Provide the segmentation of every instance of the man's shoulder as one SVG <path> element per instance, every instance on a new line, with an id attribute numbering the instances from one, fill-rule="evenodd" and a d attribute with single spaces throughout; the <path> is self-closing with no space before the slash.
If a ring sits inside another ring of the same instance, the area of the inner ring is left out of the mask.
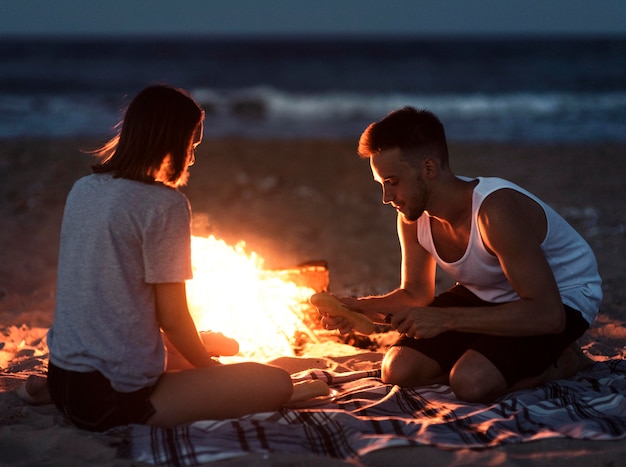
<path id="1" fill-rule="evenodd" d="M 474 192 L 475 194 L 481 202 L 488 198 L 492 200 L 495 198 L 504 200 L 523 199 L 532 200 L 540 204 L 544 204 L 537 197 L 527 190 L 513 182 L 502 178 L 494 177 L 478 177 L 479 182 L 476 186 Z"/>
<path id="2" fill-rule="evenodd" d="M 476 178 L 477 181 L 478 179 L 477 190 L 486 192 L 489 191 L 494 191 L 499 189 L 508 188 L 523 190 L 520 186 L 506 179 L 498 177 L 487 177 L 481 176 Z"/>

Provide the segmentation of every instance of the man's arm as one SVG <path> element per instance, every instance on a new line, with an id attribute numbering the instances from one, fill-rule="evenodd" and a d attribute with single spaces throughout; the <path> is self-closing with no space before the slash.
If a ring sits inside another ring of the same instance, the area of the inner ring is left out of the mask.
<path id="1" fill-rule="evenodd" d="M 506 333 L 528 335 L 547 334 L 561 332 L 565 324 L 565 315 L 557 283 L 541 246 L 547 232 L 547 220 L 544 212 L 540 205 L 525 195 L 515 190 L 498 190 L 486 199 L 479 214 L 479 226 L 485 246 L 497 256 L 510 283 L 521 299 L 506 305 L 506 313 L 511 315 L 508 321 L 502 323 L 502 332 Z"/>
<path id="2" fill-rule="evenodd" d="M 384 322 L 386 316 L 416 306 L 423 306 L 429 304 L 434 299 L 436 265 L 431 255 L 419 245 L 417 238 L 416 223 L 405 223 L 398 214 L 397 228 L 402 254 L 401 282 L 400 287 L 385 295 L 357 298 L 340 297 L 339 299 L 351 309 L 364 313 L 375 322 Z M 323 322 L 330 328 L 338 328 L 342 332 L 348 332 L 352 326 L 341 318 L 324 318 Z"/>
<path id="3" fill-rule="evenodd" d="M 558 288 L 554 276 L 541 247 L 547 228 L 545 214 L 539 205 L 527 196 L 512 190 L 498 190 L 485 199 L 479 213 L 479 228 L 484 245 L 499 259 L 507 278 L 519 296 L 519 300 L 491 307 L 449 308 L 419 308 L 394 316 L 392 323 L 398 331 L 412 337 L 431 337 L 447 330 L 452 330 L 508 336 L 537 335 L 562 332 L 565 322 L 565 316 Z"/>
<path id="4" fill-rule="evenodd" d="M 204 346 L 189 312 L 187 303 L 185 283 L 167 283 L 155 284 L 157 315 L 158 322 L 167 338 L 184 358 L 195 367 L 204 367 L 218 365 L 219 363 L 211 358 Z"/>

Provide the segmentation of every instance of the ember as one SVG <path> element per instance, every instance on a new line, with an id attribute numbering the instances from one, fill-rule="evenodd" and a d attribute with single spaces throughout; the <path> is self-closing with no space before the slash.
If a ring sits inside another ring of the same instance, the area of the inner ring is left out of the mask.
<path id="1" fill-rule="evenodd" d="M 326 289 L 328 282 L 327 268 L 313 264 L 302 268 L 274 271 L 263 269 L 264 260 L 255 253 L 245 252 L 245 243 L 241 242 L 233 247 L 214 237 L 193 237 L 192 239 L 192 253 L 195 278 L 187 283 L 187 293 L 191 313 L 199 330 L 210 330 L 223 333 L 238 340 L 240 347 L 239 356 L 249 360 L 264 361 L 281 356 L 293 356 L 295 343 L 304 335 L 306 339 L 316 341 L 310 316 L 311 308 L 307 299 L 316 292 Z"/>

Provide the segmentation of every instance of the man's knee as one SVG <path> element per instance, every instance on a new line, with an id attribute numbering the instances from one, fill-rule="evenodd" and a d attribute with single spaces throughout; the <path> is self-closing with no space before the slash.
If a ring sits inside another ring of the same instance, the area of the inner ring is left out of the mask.
<path id="1" fill-rule="evenodd" d="M 502 375 L 492 363 L 480 354 L 470 351 L 463 356 L 453 368 L 450 374 L 450 386 L 456 397 L 460 400 L 468 402 L 489 402 L 504 391 L 508 387 Z"/>
<path id="2" fill-rule="evenodd" d="M 381 378 L 384 383 L 396 385 L 403 387 L 411 387 L 428 385 L 443 382 L 441 369 L 437 363 L 417 351 L 410 348 L 398 346 L 399 347 L 391 347 L 386 353 L 382 363 L 381 374 Z"/>
<path id="3" fill-rule="evenodd" d="M 483 384 L 483 382 L 474 377 L 461 377 L 455 374 L 451 374 L 450 379 L 450 386 L 457 399 L 467 402 L 487 402 L 491 391 L 486 390 Z"/>
<path id="4" fill-rule="evenodd" d="M 402 357 L 398 347 L 392 347 L 385 355 L 382 363 L 381 372 L 381 378 L 384 383 L 402 386 L 406 386 L 407 380 L 415 376 L 413 366 L 410 361 Z"/>

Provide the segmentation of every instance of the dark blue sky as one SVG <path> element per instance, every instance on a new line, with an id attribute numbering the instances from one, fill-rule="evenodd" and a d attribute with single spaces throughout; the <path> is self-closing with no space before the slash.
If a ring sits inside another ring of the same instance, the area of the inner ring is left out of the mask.
<path id="1" fill-rule="evenodd" d="M 148 34 L 169 35 L 192 34 L 278 34 L 282 35 L 325 34 L 420 34 L 424 35 L 527 34 L 583 34 L 587 35 L 610 34 L 626 35 L 626 0 L 3 0 L 0 6 L 0 35 L 89 35 Z"/>

